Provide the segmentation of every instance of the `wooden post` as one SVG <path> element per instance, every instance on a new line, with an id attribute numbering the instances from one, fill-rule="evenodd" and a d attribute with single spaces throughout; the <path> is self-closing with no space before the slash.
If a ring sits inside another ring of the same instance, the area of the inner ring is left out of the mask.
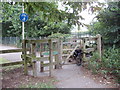
<path id="1" fill-rule="evenodd" d="M 48 40 L 49 46 L 49 60 L 50 64 L 49 69 L 49 75 L 51 78 L 52 74 L 53 64 L 53 51 L 52 44 L 53 44 L 51 39 Z"/>
<path id="2" fill-rule="evenodd" d="M 100 62 L 101 60 L 101 35 L 99 33 L 97 36 L 97 49 L 100 56 Z"/>
<path id="3" fill-rule="evenodd" d="M 62 68 L 60 64 L 62 64 L 62 59 L 63 47 L 63 42 L 60 38 L 58 41 L 58 58 L 59 62 L 58 60 L 59 64 L 59 68 Z"/>
<path id="4" fill-rule="evenodd" d="M 55 69 L 59 69 L 60 67 L 59 63 L 59 59 L 58 55 L 59 54 L 55 55 L 55 63 L 56 61 Z"/>
<path id="5" fill-rule="evenodd" d="M 42 60 L 40 63 L 40 72 L 44 72 L 44 67 L 43 66 L 44 62 Z M 43 49 L 43 43 L 40 43 L 40 57 L 43 57 L 42 53 Z M 44 45 L 45 45 L 45 44 L 44 43 Z"/>
<path id="6" fill-rule="evenodd" d="M 26 52 L 26 40 L 23 40 L 22 46 L 23 50 L 22 54 L 23 54 L 24 66 L 24 74 L 27 75 L 28 73 L 27 65 Z"/>
<path id="7" fill-rule="evenodd" d="M 87 38 L 83 39 L 83 51 L 86 51 L 86 39 Z M 83 53 L 83 58 L 85 62 L 86 59 L 86 55 L 87 54 Z"/>
<path id="8" fill-rule="evenodd" d="M 60 42 L 59 44 L 59 40 L 58 38 L 55 44 L 55 48 L 56 47 L 55 51 L 57 51 L 58 53 L 59 54 L 55 55 L 55 63 L 56 61 L 55 69 L 59 69 L 60 65 L 59 52 L 59 46 Z"/>
<path id="9" fill-rule="evenodd" d="M 35 49 L 36 44 L 34 43 L 32 43 L 31 50 L 32 55 L 35 56 L 36 56 Z"/>
<path id="10" fill-rule="evenodd" d="M 33 60 L 33 66 L 32 64 L 33 68 L 33 76 L 36 77 L 37 75 L 37 67 L 36 62 L 37 61 Z"/>

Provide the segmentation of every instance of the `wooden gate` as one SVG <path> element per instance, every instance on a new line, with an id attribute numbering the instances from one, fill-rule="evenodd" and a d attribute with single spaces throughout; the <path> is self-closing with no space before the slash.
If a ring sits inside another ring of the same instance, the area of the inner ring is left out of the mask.
<path id="1" fill-rule="evenodd" d="M 33 71 L 33 75 L 36 76 L 36 62 L 39 61 L 40 61 L 40 72 L 43 72 L 44 71 L 44 67 L 49 66 L 49 76 L 53 75 L 52 74 L 53 66 L 56 68 L 59 68 L 60 66 L 60 51 L 59 47 L 60 49 L 59 39 L 44 39 L 42 40 L 23 40 L 23 53 L 22 57 L 24 62 L 24 70 L 25 74 L 28 74 L 28 66 L 30 66 L 31 64 Z M 49 47 L 46 50 L 48 51 L 44 51 L 44 47 Z M 29 51 L 26 51 L 26 49 L 28 49 L 29 47 Z M 47 61 L 49 63 L 44 63 Z"/>
<path id="2" fill-rule="evenodd" d="M 61 48 L 63 49 L 61 49 L 63 64 L 62 62 L 63 65 L 68 64 L 68 60 L 71 56 L 71 54 L 72 56 L 77 47 L 83 47 L 80 49 L 82 49 L 84 53 L 83 56 L 83 58 L 84 62 L 87 58 L 86 57 L 86 53 L 88 53 L 96 51 L 99 53 L 100 59 L 101 61 L 101 35 L 97 35 L 95 36 L 88 37 L 78 38 L 74 38 L 70 39 L 66 42 L 60 42 L 62 43 L 61 46 L 62 44 Z M 90 44 L 96 44 L 96 46 L 94 47 L 92 46 L 88 48 L 87 47 L 88 42 Z"/>

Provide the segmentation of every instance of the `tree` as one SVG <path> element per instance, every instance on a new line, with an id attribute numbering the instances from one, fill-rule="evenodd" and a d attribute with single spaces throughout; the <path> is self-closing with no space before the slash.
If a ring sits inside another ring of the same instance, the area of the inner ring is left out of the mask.
<path id="1" fill-rule="evenodd" d="M 120 22 L 119 24 L 120 16 L 120 2 L 110 2 L 109 4 L 108 2 L 108 7 L 102 10 L 96 17 L 98 21 L 93 23 L 90 28 L 91 32 L 93 32 L 95 34 L 101 34 L 103 38 L 104 44 L 107 45 L 111 46 L 115 45 L 119 47 L 120 47 Z"/>
<path id="2" fill-rule="evenodd" d="M 78 3 L 74 2 L 63 2 L 65 6 L 66 9 L 64 11 L 62 10 L 58 10 L 58 7 L 57 2 L 24 2 L 25 10 L 26 14 L 27 12 L 29 16 L 29 20 L 26 22 L 25 26 L 26 36 L 30 37 L 34 37 L 45 36 L 49 35 L 53 32 L 69 33 L 72 26 L 73 25 L 85 25 L 78 20 L 83 19 L 79 14 L 82 10 L 83 9 L 81 8 L 86 9 L 87 5 L 87 3 L 79 2 Z M 22 32 L 21 25 L 22 27 L 20 20 L 19 21 L 19 16 L 22 11 L 22 3 L 20 2 L 4 2 L 3 4 L 2 2 L 3 12 L 4 13 L 2 18 L 3 18 L 2 22 L 4 31 L 3 34 L 3 36 L 20 36 Z M 74 11 L 72 12 L 69 11 L 70 8 Z M 90 11 L 94 11 L 98 9 L 93 9 Z M 6 27 L 7 23 L 9 23 L 9 26 Z M 42 25 L 39 24 L 41 23 Z M 69 9 L 68 7 L 69 5 Z"/>
<path id="3" fill-rule="evenodd" d="M 47 36 L 51 34 L 53 32 L 69 33 L 70 31 L 70 27 L 67 27 L 67 24 L 63 24 L 62 20 L 66 19 L 61 18 L 62 15 L 63 17 L 65 12 L 58 10 L 56 4 L 54 3 L 42 2 L 36 3 L 32 3 L 28 2 L 30 3 L 24 3 L 25 9 L 25 10 L 28 14 L 29 15 L 29 19 L 25 24 L 25 26 L 26 36 L 31 37 Z M 3 17 L 2 22 L 3 36 L 21 36 L 22 31 L 21 22 L 19 19 L 19 16 L 22 11 L 22 4 L 20 3 L 10 3 L 6 2 L 8 3 L 2 3 L 3 9 L 3 14 L 4 12 L 2 19 Z M 38 7 L 35 6 L 37 5 Z"/>

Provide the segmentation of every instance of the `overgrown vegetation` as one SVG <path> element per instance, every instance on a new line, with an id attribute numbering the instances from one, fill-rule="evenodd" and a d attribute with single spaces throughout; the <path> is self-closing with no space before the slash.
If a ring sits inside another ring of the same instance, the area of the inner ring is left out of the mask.
<path id="1" fill-rule="evenodd" d="M 120 55 L 120 50 L 119 50 L 114 47 L 106 49 L 103 51 L 102 59 L 100 62 L 99 58 L 99 54 L 98 53 L 94 53 L 92 57 L 91 58 L 91 59 L 88 63 L 88 69 L 91 69 L 93 74 L 101 73 L 102 74 L 106 77 L 108 76 L 106 75 L 112 75 L 116 77 L 118 79 L 116 79 L 119 84 L 120 82 L 120 57 L 119 53 Z"/>
<path id="2" fill-rule="evenodd" d="M 114 45 L 117 45 L 115 46 L 120 47 L 120 22 L 119 24 L 120 18 L 120 1 L 118 2 L 110 2 L 108 3 L 108 7 L 101 10 L 97 16 L 96 15 L 97 22 L 94 22 L 92 23 L 90 28 L 89 28 L 92 33 L 95 34 L 101 34 L 102 36 L 103 41 L 105 46 L 109 46 L 110 47 Z"/>
<path id="3" fill-rule="evenodd" d="M 2 70 L 7 71 L 14 70 L 14 69 L 23 67 L 23 65 L 12 65 L 14 66 L 10 66 L 2 67 Z"/>
<path id="4" fill-rule="evenodd" d="M 92 33 L 93 35 L 100 34 L 102 35 L 102 40 L 103 44 L 102 44 L 103 49 L 102 56 L 102 61 L 99 61 L 97 57 L 97 53 L 94 53 L 92 58 L 91 59 L 88 64 L 88 68 L 92 70 L 93 73 L 100 73 L 105 75 L 106 78 L 109 73 L 109 75 L 113 75 L 117 78 L 117 82 L 120 83 L 120 22 L 119 24 L 120 18 L 120 1 L 118 2 L 111 2 L 107 3 L 107 7 L 103 8 L 98 14 L 95 18 L 98 20 L 94 22 L 93 22 L 89 28 L 89 29 Z"/>
<path id="5" fill-rule="evenodd" d="M 18 87 L 20 88 L 55 88 L 50 82 L 48 83 L 38 83 L 34 84 L 22 85 Z"/>

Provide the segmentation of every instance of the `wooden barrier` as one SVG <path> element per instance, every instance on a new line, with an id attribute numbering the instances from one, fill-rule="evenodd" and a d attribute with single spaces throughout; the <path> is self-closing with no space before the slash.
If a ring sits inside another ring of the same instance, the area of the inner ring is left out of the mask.
<path id="1" fill-rule="evenodd" d="M 0 50 L 0 54 L 4 54 L 11 53 L 23 52 L 25 50 L 23 49 L 11 49 L 7 50 Z M 0 64 L 2 67 L 10 66 L 14 65 L 23 64 L 25 62 L 21 61 L 15 61 L 17 62 L 12 62 Z M 29 49 L 26 49 L 27 52 Z M 22 57 L 22 56 L 21 55 L 21 57 Z"/>
<path id="2" fill-rule="evenodd" d="M 53 66 L 55 66 L 55 69 L 57 69 L 61 68 L 62 60 L 63 62 L 64 61 L 64 62 L 70 58 L 71 54 L 72 56 L 74 52 L 77 47 L 82 46 L 84 52 L 88 52 L 94 51 L 96 49 L 92 48 L 86 48 L 86 44 L 89 40 L 90 41 L 96 40 L 97 42 L 97 49 L 100 55 L 100 56 L 101 57 L 101 37 L 102 36 L 98 35 L 95 37 L 89 37 L 76 39 L 80 41 L 78 42 L 75 40 L 70 41 L 68 42 L 64 42 L 60 39 L 51 39 L 35 40 L 23 40 L 22 45 L 22 49 L 6 50 L 1 50 L 0 53 L 2 54 L 7 53 L 22 52 L 22 57 L 23 61 L 21 62 L 17 62 L 9 64 L 10 63 L 3 64 L 3 66 L 6 66 L 18 64 L 24 64 L 24 73 L 27 74 L 28 74 L 28 64 L 30 60 L 33 70 L 33 75 L 36 76 L 36 71 L 35 73 L 36 67 L 36 62 L 39 61 L 40 61 L 40 72 L 45 72 L 44 67 L 49 66 L 49 76 L 53 76 L 52 75 Z M 49 45 L 48 51 L 49 51 L 48 55 L 46 55 L 46 58 L 42 53 L 46 51 L 43 51 L 45 46 L 42 45 L 45 45 L 46 42 L 46 45 Z M 38 52 L 40 56 L 41 57 L 37 57 L 36 52 L 37 54 L 36 48 L 38 42 L 40 45 Z M 68 45 L 69 48 L 64 48 L 63 49 L 64 45 Z M 83 56 L 85 60 L 86 57 L 85 53 L 84 54 Z M 54 50 L 59 53 L 54 54 Z M 62 57 L 66 57 L 65 61 L 62 59 L 64 58 Z M 44 63 L 45 61 L 49 61 L 49 63 Z M 62 53 L 66 51 L 68 53 L 64 54 L 66 53 Z M 53 44 L 54 42 L 54 46 L 53 48 Z M 29 46 L 31 47 L 26 47 Z M 29 55 L 28 53 L 29 51 Z M 102 59 L 100 58 L 100 60 Z M 73 41 L 75 42 L 72 42 Z"/>
<path id="3" fill-rule="evenodd" d="M 23 61 L 18 61 L 16 62 L 12 62 L 0 64 L 0 66 L 4 67 L 9 66 L 16 65 L 23 64 Z"/>
<path id="4" fill-rule="evenodd" d="M 86 55 L 86 53 L 94 52 L 97 48 L 97 50 L 100 56 L 100 61 L 101 59 L 101 35 L 98 35 L 89 37 L 75 38 L 77 39 L 73 38 L 75 39 L 70 39 L 70 41 L 68 40 L 67 42 L 63 42 L 63 46 L 60 48 L 62 48 L 62 52 L 66 52 L 67 51 L 67 53 L 62 53 L 62 56 L 67 58 L 65 59 L 66 61 L 70 58 L 71 54 L 72 56 L 74 51 L 75 51 L 77 45 L 79 45 L 83 51 L 84 52 L 83 55 L 83 60 L 86 61 L 87 60 Z M 95 48 L 94 47 L 86 48 L 88 42 L 89 44 L 90 42 L 94 43 L 97 42 L 96 46 L 97 45 Z M 74 46 L 72 49 L 72 44 Z M 69 50 L 70 52 L 69 54 L 68 52 Z M 71 44 L 71 48 L 70 46 Z"/>
<path id="5" fill-rule="evenodd" d="M 61 43 L 59 44 L 58 42 L 60 41 L 57 39 L 47 39 L 43 40 L 24 40 L 23 43 L 23 55 L 22 54 L 24 61 L 24 71 L 26 75 L 28 71 L 27 67 L 28 69 L 28 59 L 31 60 L 33 69 L 33 75 L 36 76 L 35 71 L 36 66 L 35 66 L 37 61 L 40 61 L 40 72 L 44 72 L 44 67 L 49 66 L 49 76 L 52 76 L 53 65 L 56 67 L 54 68 L 59 68 L 60 64 L 59 66 L 60 62 L 60 52 L 58 48 L 59 48 Z M 42 43 L 47 43 L 49 46 L 49 52 L 47 57 L 43 57 L 45 56 L 42 54 L 44 49 L 43 45 L 45 45 Z M 39 51 L 40 57 L 37 57 L 36 54 L 36 43 L 39 43 L 40 45 L 40 49 Z M 26 44 L 30 44 L 31 48 L 30 46 L 31 50 L 30 48 L 30 54 L 26 54 L 28 53 L 25 51 L 24 50 L 26 50 L 26 45 Z M 57 44 L 56 45 L 56 50 L 58 53 L 54 55 L 53 54 L 53 43 Z M 50 62 L 46 64 L 45 62 L 44 64 L 44 61 L 48 61 Z M 55 57 L 55 61 L 53 63 L 53 57 Z"/>
<path id="6" fill-rule="evenodd" d="M 21 52 L 24 50 L 22 49 L 10 49 L 8 50 L 0 50 L 0 54 L 12 53 Z"/>

